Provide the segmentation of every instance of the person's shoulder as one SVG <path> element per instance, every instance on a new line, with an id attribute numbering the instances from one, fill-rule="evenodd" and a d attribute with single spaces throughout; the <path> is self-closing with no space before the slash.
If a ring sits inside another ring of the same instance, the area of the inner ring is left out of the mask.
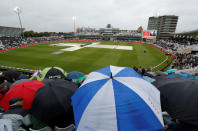
<path id="1" fill-rule="evenodd" d="M 23 116 L 22 116 L 18 114 L 4 114 L 2 117 L 2 119 L 15 120 L 23 120 Z"/>
<path id="2" fill-rule="evenodd" d="M 17 107 L 10 109 L 3 114 L 12 114 L 21 115 L 23 117 L 27 114 L 27 110 L 20 107 Z"/>

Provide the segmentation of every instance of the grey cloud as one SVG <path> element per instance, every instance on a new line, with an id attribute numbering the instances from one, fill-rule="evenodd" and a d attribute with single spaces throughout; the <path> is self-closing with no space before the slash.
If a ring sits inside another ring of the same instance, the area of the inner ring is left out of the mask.
<path id="1" fill-rule="evenodd" d="M 165 15 L 174 14 L 179 16 L 179 20 L 177 28 L 177 32 L 192 30 L 197 29 L 198 17 L 197 18 L 198 7 L 197 9 L 198 1 L 196 0 L 142 0 L 2 0 L 0 3 L 0 25 L 7 26 L 19 27 L 18 19 L 16 15 L 13 11 L 13 7 L 17 6 L 21 7 L 23 11 L 21 15 L 22 19 L 23 25 L 27 30 L 44 31 L 53 31 L 60 32 L 58 31 L 68 32 L 73 31 L 73 26 L 72 15 L 77 17 L 76 23 L 77 27 L 88 26 L 98 28 L 105 27 L 109 22 L 114 27 L 122 29 L 136 29 L 140 26 L 143 26 L 146 30 L 149 16 L 152 16 L 156 14 Z"/>

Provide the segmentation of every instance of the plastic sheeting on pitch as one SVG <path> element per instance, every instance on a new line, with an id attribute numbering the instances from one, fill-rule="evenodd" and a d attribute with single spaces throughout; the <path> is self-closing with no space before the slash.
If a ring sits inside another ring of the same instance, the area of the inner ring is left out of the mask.
<path id="1" fill-rule="evenodd" d="M 85 81 L 82 85 L 72 97 L 72 105 L 73 103 L 75 122 L 77 131 L 127 131 L 142 130 L 153 131 L 163 129 L 163 121 L 161 112 L 160 99 L 160 93 L 153 85 L 146 81 L 138 74 L 134 70 L 130 68 L 118 67 L 113 66 L 109 66 L 100 70 L 90 73 Z"/>

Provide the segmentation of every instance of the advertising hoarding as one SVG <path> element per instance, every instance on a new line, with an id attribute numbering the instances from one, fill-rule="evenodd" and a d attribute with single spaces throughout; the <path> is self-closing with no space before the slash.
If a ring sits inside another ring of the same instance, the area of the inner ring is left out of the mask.
<path id="1" fill-rule="evenodd" d="M 156 39 L 157 35 L 157 30 L 146 30 L 148 31 L 143 31 L 142 37 L 144 38 L 151 39 Z"/>

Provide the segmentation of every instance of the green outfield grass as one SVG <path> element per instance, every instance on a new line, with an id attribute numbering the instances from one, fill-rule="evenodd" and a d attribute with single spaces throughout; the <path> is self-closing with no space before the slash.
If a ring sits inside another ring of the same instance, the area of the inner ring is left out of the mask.
<path id="1" fill-rule="evenodd" d="M 58 66 L 62 68 L 68 72 L 73 71 L 80 71 L 87 74 L 92 71 L 102 68 L 106 66 L 111 65 L 130 67 L 136 66 L 137 67 L 144 67 L 144 68 L 156 66 L 157 65 L 166 59 L 165 54 L 157 49 L 149 45 L 133 43 L 123 43 L 105 42 L 101 42 L 101 44 L 105 44 L 110 45 L 114 44 L 118 45 L 134 46 L 132 51 L 123 50 L 95 48 L 83 48 L 79 50 L 70 52 L 65 52 L 61 54 L 53 55 L 54 54 L 49 54 L 60 50 L 68 47 L 50 46 L 51 43 L 36 45 L 4 52 L 0 53 L 0 65 L 31 69 L 35 70 L 42 69 L 49 66 Z M 89 43 L 91 42 L 72 42 L 74 43 Z M 160 67 L 156 70 L 159 70 L 164 67 Z M 145 50 L 148 53 L 144 53 Z"/>

